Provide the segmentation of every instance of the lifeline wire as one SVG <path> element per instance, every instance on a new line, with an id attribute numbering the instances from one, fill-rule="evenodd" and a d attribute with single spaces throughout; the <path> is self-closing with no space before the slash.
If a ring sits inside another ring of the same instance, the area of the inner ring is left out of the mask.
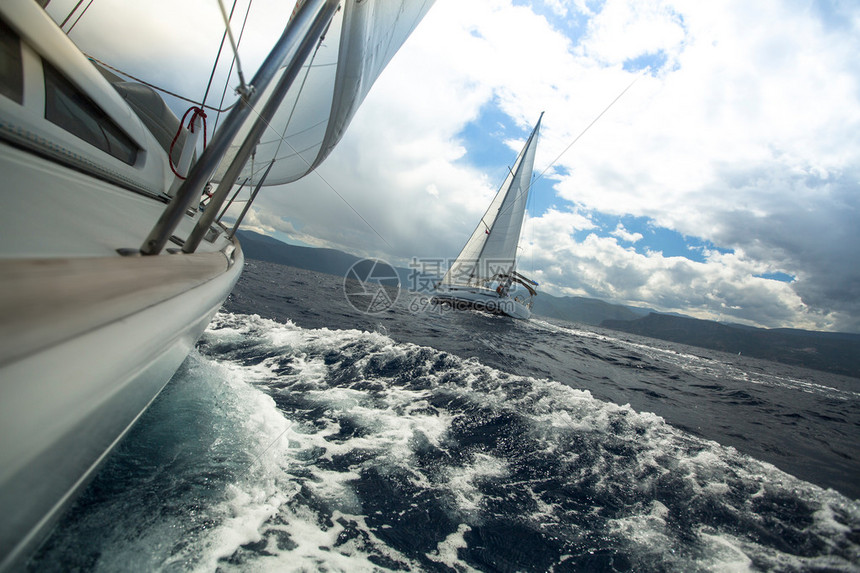
<path id="1" fill-rule="evenodd" d="M 153 89 L 161 92 L 181 100 L 219 113 L 228 111 L 234 107 L 236 102 L 225 108 L 221 109 L 201 103 L 189 98 L 180 95 L 155 85 L 123 71 L 92 56 L 85 54 L 88 59 L 104 67 Z"/>

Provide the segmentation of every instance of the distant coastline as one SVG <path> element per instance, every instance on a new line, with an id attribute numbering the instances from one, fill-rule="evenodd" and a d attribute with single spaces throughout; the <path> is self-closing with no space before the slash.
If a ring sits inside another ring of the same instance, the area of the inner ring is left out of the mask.
<path id="1" fill-rule="evenodd" d="M 794 329 L 765 329 L 698 319 L 678 315 L 664 314 L 583 297 L 556 297 L 544 292 L 535 299 L 533 311 L 535 315 L 571 322 L 591 325 L 648 337 L 737 354 L 853 377 L 860 378 L 860 334 L 809 331 Z M 265 235 L 249 231 L 238 231 L 238 235 L 247 258 L 341 276 L 360 258 L 334 249 L 294 246 Z M 402 284 L 407 284 L 412 270 L 397 267 Z"/>

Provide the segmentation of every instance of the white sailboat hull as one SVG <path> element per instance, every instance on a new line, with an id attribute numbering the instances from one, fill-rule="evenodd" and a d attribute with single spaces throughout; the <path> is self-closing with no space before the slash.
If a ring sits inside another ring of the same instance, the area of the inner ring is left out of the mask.
<path id="1" fill-rule="evenodd" d="M 433 297 L 432 302 L 443 307 L 448 306 L 457 310 L 468 309 L 473 309 L 491 313 L 503 315 L 518 319 L 526 320 L 531 317 L 531 312 L 528 307 L 511 297 L 501 297 L 495 290 L 478 287 L 452 286 L 440 286 Z"/>
<path id="2" fill-rule="evenodd" d="M 43 9 L 47 2 L 3 0 L 0 6 L 0 268 L 0 571 L 21 569 L 29 555 L 98 466 L 175 373 L 239 278 L 244 260 L 238 243 L 216 219 L 239 171 L 274 113 L 270 105 L 289 101 L 289 117 L 293 120 L 299 96 L 313 105 L 298 108 L 302 123 L 323 126 L 313 145 L 298 147 L 313 151 L 287 179 L 293 180 L 322 161 L 341 136 L 379 73 L 433 2 L 412 2 L 316 0 L 302 3 L 254 76 L 247 106 L 234 106 L 180 184 L 174 165 L 188 165 L 195 148 L 190 144 L 183 158 L 176 138 L 191 136 L 154 90 L 94 65 Z M 287 98 L 292 80 L 339 11 L 340 40 L 329 41 L 332 47 L 347 46 L 335 59 L 317 67 L 326 77 L 328 99 L 320 99 L 319 86 L 303 83 L 296 97 Z M 221 159 L 231 166 L 213 194 L 201 201 L 205 186 Z M 328 113 L 328 117 L 313 117 L 312 108 Z M 237 146 L 226 160 L 231 142 Z"/>
<path id="3" fill-rule="evenodd" d="M 211 276 L 200 276 L 200 268 L 169 284 L 145 285 L 124 297 L 121 304 L 93 309 L 101 324 L 94 326 L 84 324 L 94 312 L 87 312 L 87 302 L 74 301 L 84 314 L 79 323 L 85 331 L 35 350 L 25 350 L 25 355 L 4 363 L 0 369 L 0 442 L 0 507 L 4 507 L 4 518 L 0 523 L 0 570 L 21 560 L 37 545 L 77 491 L 87 482 L 101 462 L 175 373 L 238 279 L 244 258 L 237 248 L 229 262 L 221 252 L 201 255 L 201 264 Z M 110 271 L 90 275 L 92 289 L 105 293 L 104 282 L 110 280 Z M 171 255 L 157 258 L 174 268 L 173 259 L 184 255 Z M 109 266 L 117 260 L 97 259 L 94 263 Z M 70 321 L 57 322 L 59 328 Z"/>
<path id="4" fill-rule="evenodd" d="M 120 256 L 116 249 L 139 246 L 166 203 L 122 188 L 14 146 L 0 143 L 0 170 L 4 177 L 0 226 L 4 231 L 0 246 L 0 509 L 0 571 L 19 568 L 105 457 L 175 373 L 239 278 L 244 259 L 237 241 L 228 239 L 223 230 L 193 255 L 164 253 L 155 257 Z M 200 214 L 185 217 L 176 234 L 185 237 Z"/>

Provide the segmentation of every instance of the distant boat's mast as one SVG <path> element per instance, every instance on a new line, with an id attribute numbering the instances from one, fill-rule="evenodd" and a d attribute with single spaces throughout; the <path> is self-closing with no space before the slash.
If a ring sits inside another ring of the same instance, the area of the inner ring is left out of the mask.
<path id="1" fill-rule="evenodd" d="M 522 217 L 521 213 L 510 213 L 516 205 L 521 204 L 524 213 L 527 196 L 532 182 L 531 172 L 533 168 L 533 160 L 527 161 L 531 146 L 535 143 L 540 126 L 543 114 L 542 112 L 519 157 L 515 172 L 509 169 L 511 174 L 510 183 L 491 226 L 488 230 L 487 236 L 478 255 L 476 264 L 483 260 L 494 229 L 502 216 L 505 215 Z M 521 219 L 516 234 L 515 246 L 519 242 L 522 226 Z M 512 267 L 509 272 L 514 270 L 516 255 L 516 249 L 511 259 Z M 524 170 L 529 171 L 523 187 L 523 180 Z M 516 195 L 511 198 L 511 192 L 515 190 Z M 493 277 L 482 277 L 486 280 Z"/>

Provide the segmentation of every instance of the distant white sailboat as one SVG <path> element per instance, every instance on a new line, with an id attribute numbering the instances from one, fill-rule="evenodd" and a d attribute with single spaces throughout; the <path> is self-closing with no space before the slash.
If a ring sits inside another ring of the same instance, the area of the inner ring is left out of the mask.
<path id="1" fill-rule="evenodd" d="M 543 112 L 500 189 L 459 255 L 435 289 L 433 300 L 435 304 L 457 308 L 471 308 L 521 319 L 530 319 L 536 283 L 516 271 L 516 256 L 531 183 L 536 147 Z M 512 294 L 511 290 L 515 284 L 524 287 L 528 295 Z"/>

